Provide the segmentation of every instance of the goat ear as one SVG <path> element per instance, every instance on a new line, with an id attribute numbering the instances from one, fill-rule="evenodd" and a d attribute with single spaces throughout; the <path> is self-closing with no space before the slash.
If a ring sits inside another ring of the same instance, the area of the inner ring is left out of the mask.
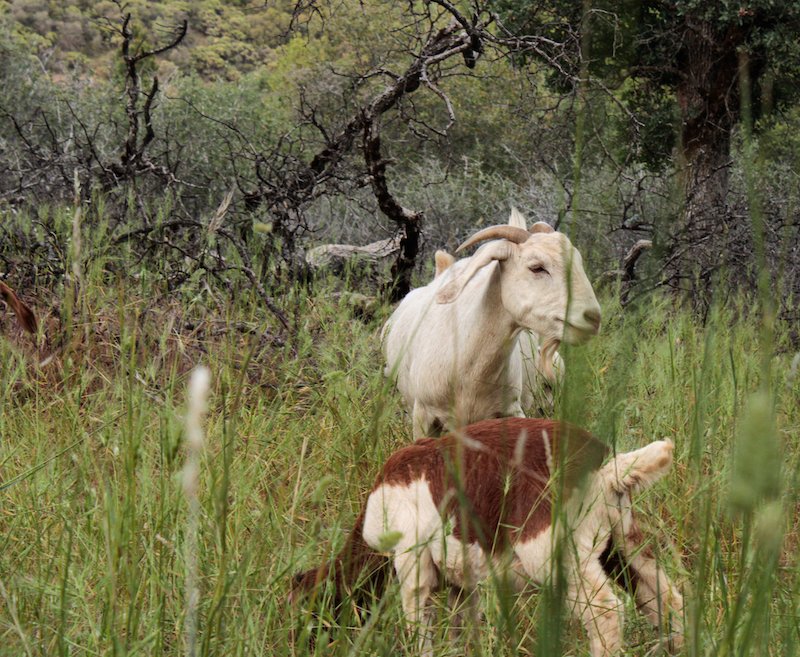
<path id="1" fill-rule="evenodd" d="M 516 207 L 512 207 L 508 223 L 509 225 L 524 229 L 528 228 L 527 227 L 527 223 L 524 216 L 522 214 Z"/>
<path id="2" fill-rule="evenodd" d="M 434 278 L 437 278 L 455 262 L 455 257 L 443 250 L 437 250 L 435 253 L 435 273 Z"/>
<path id="3" fill-rule="evenodd" d="M 510 257 L 517 245 L 505 240 L 488 242 L 476 252 L 470 259 L 464 270 L 457 274 L 454 279 L 450 281 L 440 288 L 436 295 L 436 302 L 442 304 L 451 303 L 459 296 L 464 287 L 479 270 L 493 261 L 503 261 Z"/>
<path id="4" fill-rule="evenodd" d="M 554 232 L 554 228 L 545 222 L 535 222 L 529 229 L 529 233 L 550 233 Z"/>

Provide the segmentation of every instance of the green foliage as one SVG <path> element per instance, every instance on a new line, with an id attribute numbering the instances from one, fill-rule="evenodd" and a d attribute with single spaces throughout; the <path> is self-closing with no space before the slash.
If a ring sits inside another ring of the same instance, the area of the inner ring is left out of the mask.
<path id="1" fill-rule="evenodd" d="M 652 171 L 662 171 L 669 162 L 676 145 L 677 125 L 680 119 L 671 89 L 649 80 L 639 80 L 631 78 L 623 84 L 619 93 L 619 98 L 636 117 L 648 117 L 639 127 L 637 134 L 631 134 L 631 122 L 627 116 L 617 115 L 615 123 L 618 133 L 613 142 L 619 150 L 619 159 L 623 161 L 628 158 L 643 165 Z"/>
<path id="2" fill-rule="evenodd" d="M 604 83 L 644 127 L 634 139 L 616 141 L 622 149 L 630 141 L 633 160 L 656 170 L 661 169 L 671 156 L 674 143 L 676 117 L 680 111 L 682 121 L 699 119 L 708 114 L 713 123 L 715 96 L 731 95 L 726 111 L 736 123 L 738 111 L 735 51 L 748 52 L 752 66 L 750 73 L 762 93 L 756 95 L 755 115 L 765 115 L 772 111 L 776 96 L 785 104 L 796 102 L 797 78 L 800 73 L 800 49 L 796 36 L 800 21 L 800 4 L 794 0 L 751 2 L 744 5 L 739 1 L 684 0 L 667 5 L 657 1 L 626 0 L 622 2 L 595 1 L 584 3 L 554 1 L 532 5 L 514 0 L 498 0 L 495 4 L 506 22 L 516 33 L 542 35 L 567 44 L 564 51 L 549 53 L 577 77 L 582 64 L 588 73 Z M 555 90 L 566 91 L 564 75 L 547 78 Z M 704 44 L 713 44 L 714 54 L 702 48 Z M 768 94 L 762 84 L 765 77 L 769 79 Z"/>
<path id="3" fill-rule="evenodd" d="M 190 30 L 186 44 L 196 55 L 191 59 L 178 51 L 166 55 L 169 60 L 212 79 L 218 77 L 235 79 L 268 61 L 271 50 L 284 41 L 294 4 L 289 0 L 265 3 L 254 0 L 238 3 L 204 0 L 193 2 L 178 0 L 133 0 L 124 4 L 125 11 L 130 12 L 150 42 L 158 42 L 168 37 L 170 30 L 184 19 L 189 20 Z M 55 74 L 68 71 L 70 61 L 81 55 L 90 59 L 92 74 L 108 73 L 109 53 L 117 46 L 111 28 L 120 21 L 120 7 L 111 1 L 66 0 L 62 2 L 49 2 L 45 0 L 5 0 L 0 6 L 0 12 L 6 12 L 16 24 L 24 42 L 36 52 L 42 52 L 47 48 L 55 48 L 54 56 L 48 59 L 48 66 Z"/>
<path id="4" fill-rule="evenodd" d="M 108 287 L 94 274 L 85 276 L 81 296 L 92 330 L 84 352 L 70 351 L 69 377 L 56 386 L 46 368 L 38 372 L 27 347 L 0 339 L 0 433 L 4 483 L 1 521 L 4 618 L 11 618 L 0 654 L 54 653 L 62 646 L 85 652 L 173 654 L 183 649 L 186 504 L 180 486 L 183 405 L 188 367 L 201 359 L 211 367 L 214 383 L 201 476 L 199 654 L 285 654 L 291 631 L 303 627 L 293 651 L 308 655 L 302 632 L 312 632 L 325 655 L 413 651 L 413 638 L 405 634 L 396 586 L 392 586 L 369 622 L 353 617 L 335 620 L 322 597 L 295 607 L 284 603 L 290 575 L 332 555 L 341 544 L 383 459 L 410 440 L 410 423 L 382 378 L 376 326 L 352 321 L 326 292 L 282 301 L 297 303 L 298 334 L 290 353 L 258 341 L 265 328 L 256 298 L 241 298 L 218 315 L 202 292 L 160 310 L 145 282 L 137 292 L 126 284 Z M 719 308 L 704 326 L 660 297 L 625 313 L 606 298 L 604 333 L 584 347 L 566 350 L 568 397 L 559 401 L 559 413 L 580 422 L 622 451 L 665 436 L 676 442 L 676 465 L 666 480 L 636 502 L 640 520 L 659 537 L 654 547 L 665 567 L 687 588 L 689 635 L 698 641 L 685 654 L 716 654 L 742 646 L 763 646 L 762 654 L 793 654 L 800 639 L 793 621 L 800 585 L 795 569 L 774 570 L 780 559 L 789 559 L 800 530 L 796 516 L 800 380 L 790 378 L 788 336 L 780 329 L 773 372 L 774 400 L 747 402 L 762 383 L 757 322 L 738 319 L 742 308 Z M 561 608 L 557 600 L 538 594 L 518 599 L 499 583 L 489 583 L 480 592 L 488 622 L 454 639 L 447 630 L 456 620 L 439 601 L 435 655 L 467 650 L 478 655 L 511 655 L 538 646 L 569 645 L 570 654 L 588 654 L 580 626 L 562 622 L 557 636 L 541 625 Z M 769 477 L 768 503 L 752 498 L 753 523 L 729 512 L 728 481 Z M 658 640 L 627 602 L 626 644 L 631 655 L 651 654 Z M 779 469 L 771 459 L 751 474 L 763 444 L 762 424 L 771 427 L 782 454 Z M 193 317 L 194 327 L 254 324 L 253 333 L 187 334 L 181 328 L 183 318 Z"/>
<path id="5" fill-rule="evenodd" d="M 758 143 L 759 153 L 764 161 L 782 163 L 796 171 L 800 169 L 800 108 L 793 107 L 779 118 L 773 117 L 762 121 L 758 135 Z"/>

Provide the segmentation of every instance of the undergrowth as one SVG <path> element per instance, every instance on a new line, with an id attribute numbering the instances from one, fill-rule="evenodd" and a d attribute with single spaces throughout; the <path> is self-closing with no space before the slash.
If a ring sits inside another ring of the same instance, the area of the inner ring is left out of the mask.
<path id="1" fill-rule="evenodd" d="M 84 284 L 79 313 L 44 323 L 44 332 L 72 325 L 71 339 L 33 342 L 12 330 L 6 316 L 0 352 L 0 655 L 136 654 L 155 655 L 184 653 L 186 504 L 181 487 L 185 391 L 189 369 L 200 361 L 212 369 L 212 389 L 200 478 L 198 651 L 204 655 L 414 654 L 412 638 L 404 631 L 396 583 L 369 617 L 347 612 L 336 619 L 325 609 L 325 595 L 298 605 L 286 602 L 291 575 L 335 553 L 363 503 L 379 466 L 393 450 L 411 441 L 410 421 L 383 377 L 379 345 L 380 319 L 357 321 L 325 291 L 294 294 L 296 337 L 284 345 L 265 338 L 270 330 L 255 296 L 222 306 L 203 294 L 167 305 L 130 287 Z M 797 492 L 800 381 L 793 370 L 789 327 L 777 327 L 772 360 L 762 362 L 761 328 L 746 300 L 714 309 L 704 324 L 663 298 L 654 297 L 622 312 L 612 299 L 603 301 L 604 332 L 585 346 L 563 350 L 568 377 L 556 413 L 586 427 L 620 451 L 666 436 L 676 443 L 674 472 L 637 500 L 640 517 L 657 539 L 655 547 L 669 573 L 683 586 L 686 601 L 687 655 L 796 654 L 800 645 Z M 540 594 L 512 597 L 487 584 L 480 592 L 487 623 L 453 638 L 447 630 L 453 616 L 440 604 L 436 655 L 589 654 L 581 628 L 565 618 L 563 632 L 549 632 L 553 618 Z M 627 601 L 625 640 L 630 655 L 652 655 L 660 641 Z"/>

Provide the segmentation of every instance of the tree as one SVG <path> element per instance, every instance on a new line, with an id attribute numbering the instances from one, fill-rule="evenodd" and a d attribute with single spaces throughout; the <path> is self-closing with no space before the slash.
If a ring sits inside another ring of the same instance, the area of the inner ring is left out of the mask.
<path id="1" fill-rule="evenodd" d="M 558 60 L 563 74 L 552 80 L 560 84 L 571 80 L 575 86 L 601 84 L 642 123 L 634 127 L 632 156 L 656 169 L 674 157 L 680 175 L 683 203 L 680 221 L 669 229 L 662 283 L 691 291 L 697 300 L 707 300 L 715 273 L 724 263 L 725 235 L 732 220 L 726 204 L 729 188 L 732 136 L 741 119 L 740 79 L 748 77 L 752 85 L 754 116 L 768 114 L 777 103 L 791 99 L 800 70 L 800 49 L 796 37 L 800 24 L 800 3 L 795 0 L 670 0 L 585 1 L 581 4 L 556 0 L 531 6 L 514 0 L 498 0 L 497 6 L 509 33 L 551 35 L 554 42 L 572 44 Z M 520 40 L 520 51 L 531 57 L 541 57 L 537 51 L 528 49 L 524 38 Z"/>
<path id="2" fill-rule="evenodd" d="M 387 162 L 381 149 L 381 127 L 384 116 L 396 111 L 416 90 L 426 90 L 442 101 L 449 119 L 445 132 L 455 120 L 451 101 L 437 84 L 445 71 L 458 67 L 474 68 L 483 49 L 487 26 L 493 19 L 488 13 L 476 10 L 469 20 L 446 0 L 430 0 L 419 7 L 410 6 L 408 13 L 411 24 L 395 30 L 395 36 L 404 40 L 404 45 L 367 71 L 352 75 L 346 102 L 350 111 L 340 113 L 328 124 L 321 120 L 325 108 L 307 103 L 301 95 L 301 126 L 309 128 L 321 145 L 315 151 L 307 145 L 313 142 L 300 130 L 297 142 L 284 141 L 269 153 L 254 153 L 255 180 L 238 178 L 248 210 L 266 212 L 271 220 L 271 231 L 282 243 L 284 261 L 295 262 L 294 240 L 302 221 L 303 209 L 316 198 L 340 190 L 343 184 L 370 186 L 381 212 L 396 224 L 399 236 L 399 253 L 391 271 L 392 280 L 386 287 L 387 298 L 398 301 L 411 290 L 411 276 L 419 249 L 423 213 L 406 208 L 391 193 L 387 179 Z M 295 13 L 321 17 L 324 24 L 325 14 L 318 0 L 300 0 Z M 349 178 L 344 172 L 351 152 L 360 147 L 363 162 Z M 412 101 L 406 118 L 415 113 Z M 327 96 L 320 105 L 331 104 Z"/>

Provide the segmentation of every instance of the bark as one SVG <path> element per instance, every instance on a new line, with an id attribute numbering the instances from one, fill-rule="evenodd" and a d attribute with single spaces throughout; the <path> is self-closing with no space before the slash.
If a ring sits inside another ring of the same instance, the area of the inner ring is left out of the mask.
<path id="1" fill-rule="evenodd" d="M 690 291 L 695 300 L 704 303 L 712 290 L 713 276 L 722 263 L 722 242 L 728 215 L 726 200 L 729 186 L 731 131 L 738 118 L 737 72 L 738 68 L 736 46 L 742 41 L 738 28 L 730 28 L 721 36 L 708 21 L 693 22 L 687 18 L 687 29 L 684 34 L 685 41 L 679 59 L 683 73 L 676 89 L 681 121 L 680 159 L 682 164 L 682 182 L 685 201 L 682 220 L 674 239 L 673 254 L 667 274 L 669 284 Z"/>
<path id="2" fill-rule="evenodd" d="M 389 190 L 385 174 L 387 163 L 381 156 L 381 146 L 378 123 L 372 123 L 365 132 L 363 150 L 374 194 L 383 213 L 397 224 L 400 235 L 398 256 L 391 269 L 391 280 L 386 290 L 389 301 L 399 301 L 411 291 L 411 279 L 420 245 L 421 224 L 424 213 L 411 210 L 401 205 Z"/>

